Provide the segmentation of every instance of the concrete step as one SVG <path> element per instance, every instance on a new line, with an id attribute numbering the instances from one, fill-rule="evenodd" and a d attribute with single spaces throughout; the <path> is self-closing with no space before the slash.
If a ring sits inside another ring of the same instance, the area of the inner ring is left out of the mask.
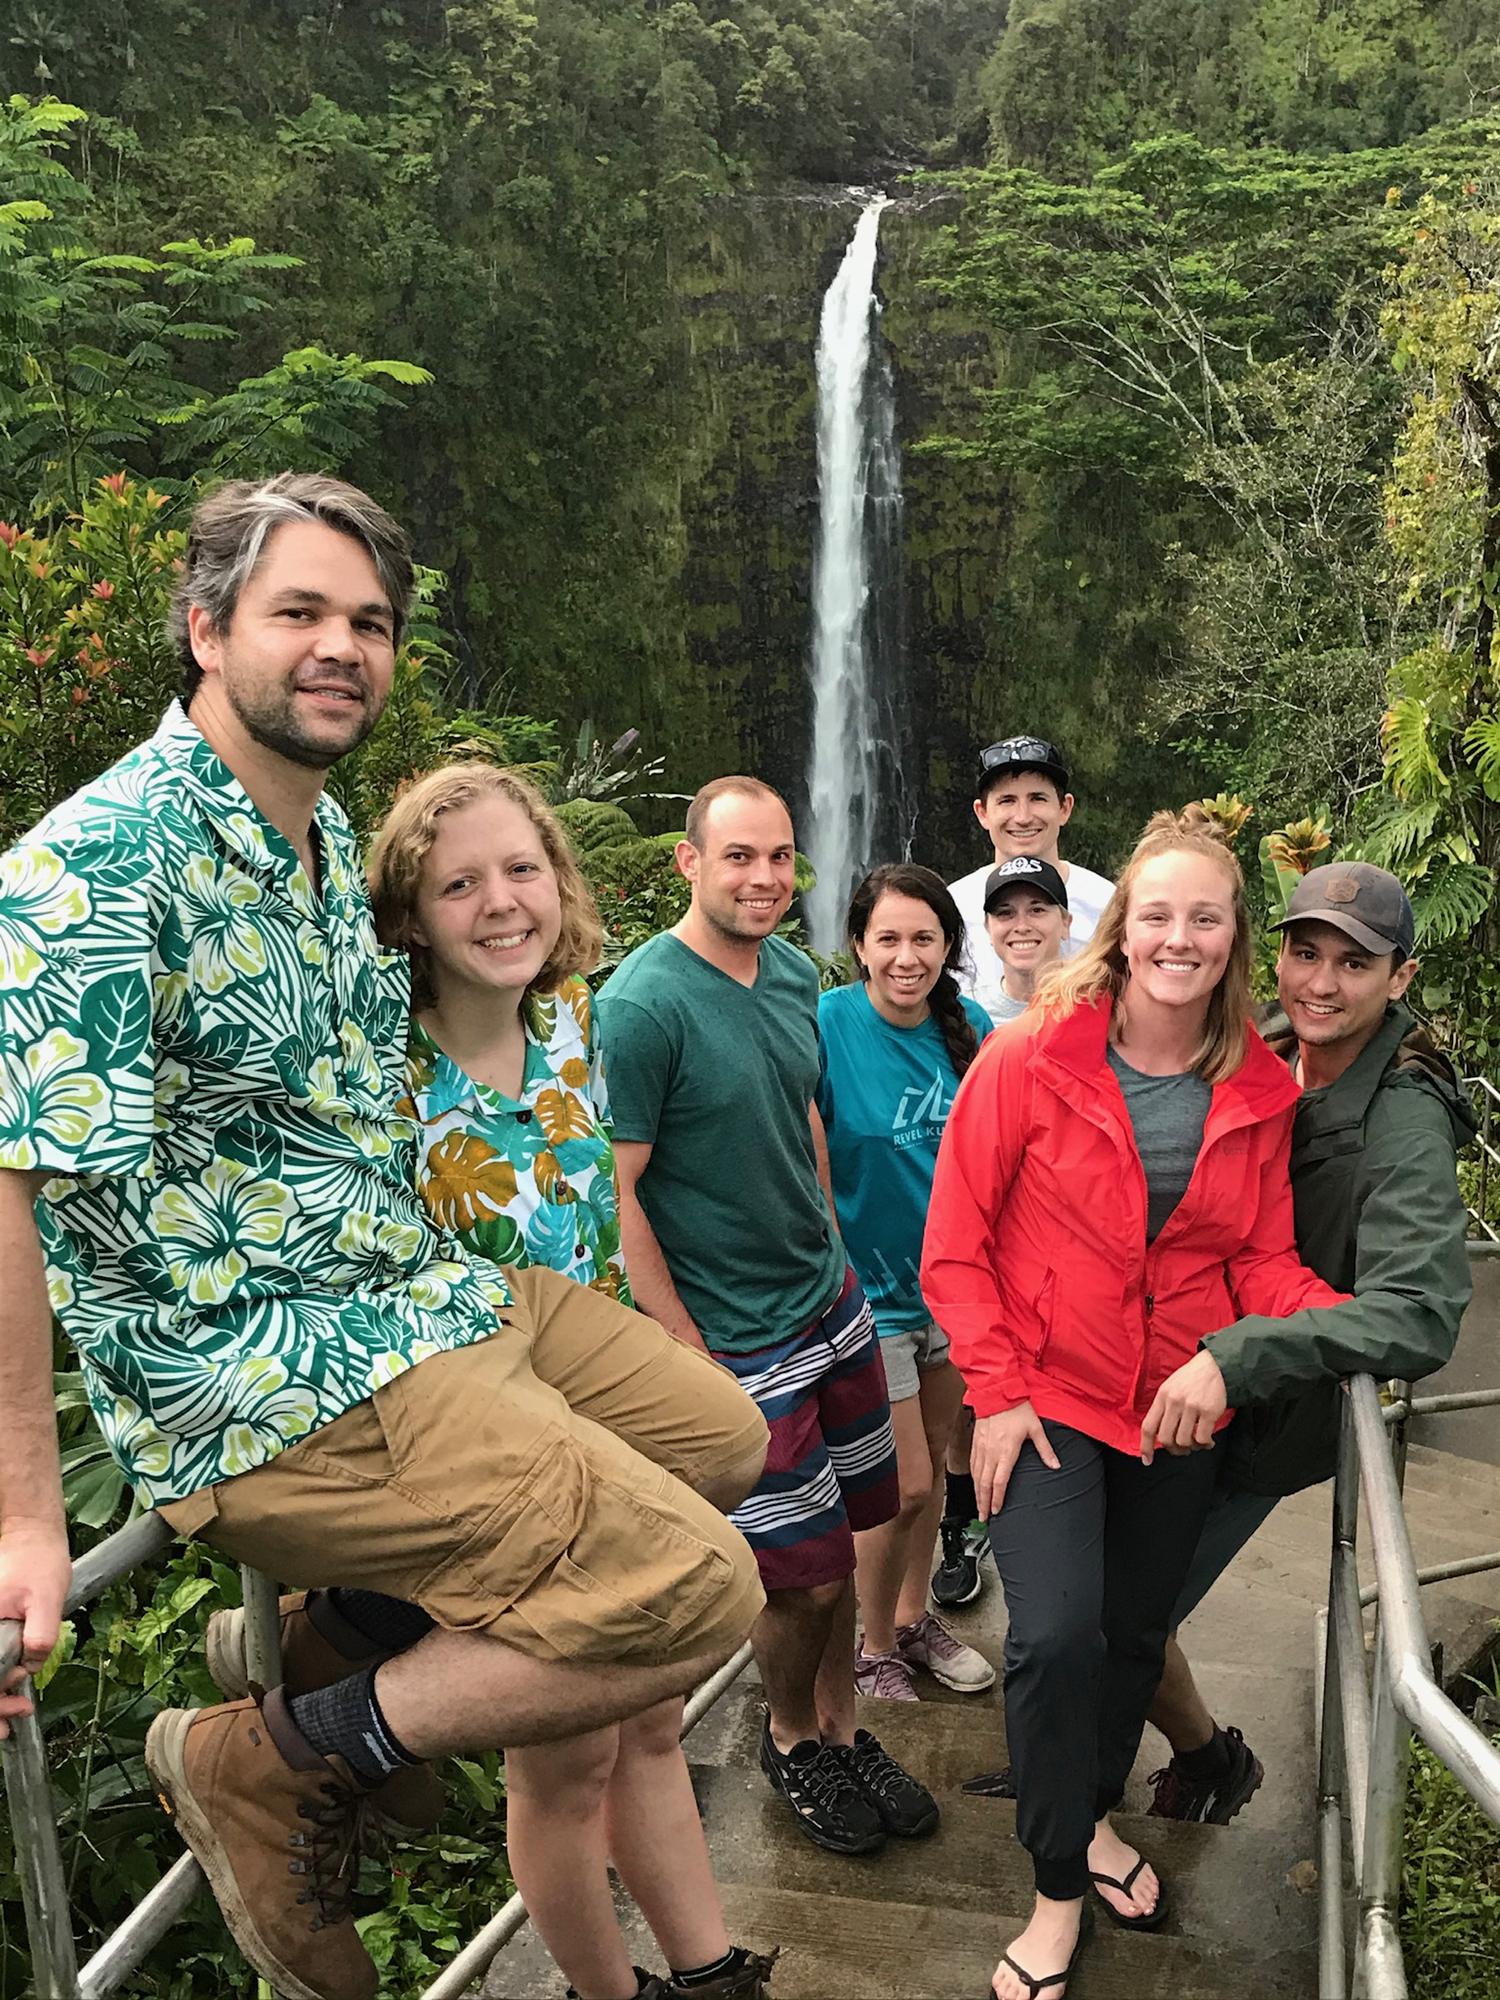
<path id="1" fill-rule="evenodd" d="M 1500 1254 L 1471 1254 L 1475 1293 L 1462 1327 L 1455 1353 L 1447 1366 L 1420 1384 L 1418 1394 L 1449 1393 L 1500 1387 Z M 1500 1408 L 1492 1407 L 1414 1419 L 1411 1436 L 1420 1443 L 1489 1467 L 1500 1466 Z"/>
<path id="2" fill-rule="evenodd" d="M 731 1933 L 762 1950 L 781 1945 L 774 2000 L 951 2000 L 959 1994 L 983 1995 L 1005 1941 L 1024 1926 L 1031 1896 L 1030 1863 L 1014 1839 L 1014 1808 L 1004 1801 L 968 1798 L 939 1788 L 944 1818 L 936 1835 L 920 1842 L 890 1842 L 878 1856 L 854 1859 L 826 1855 L 806 1841 L 758 1771 L 718 1766 L 694 1769 Z M 1310 1873 L 1296 1840 L 1286 1835 L 1121 1818 L 1121 1831 L 1158 1863 L 1173 1899 L 1163 1932 L 1147 1938 L 1118 1930 L 1100 1910 L 1093 1940 L 1071 1990 L 1083 2000 L 1170 1993 L 1217 2000 L 1303 1996 L 1313 1989 L 1316 1913 Z M 560 1994 L 563 1985 L 534 1934 L 527 1933 L 501 1957 L 485 1990 L 486 2000 L 535 2000 Z M 658 1965 L 660 1957 L 636 1912 L 620 1899 L 632 1954 L 644 1965 Z"/>

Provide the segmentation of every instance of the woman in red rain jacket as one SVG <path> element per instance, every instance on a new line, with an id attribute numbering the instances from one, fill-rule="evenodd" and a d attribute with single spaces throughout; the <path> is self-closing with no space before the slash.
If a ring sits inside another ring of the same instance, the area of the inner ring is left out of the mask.
<path id="1" fill-rule="evenodd" d="M 1033 1918 L 996 1967 L 996 2000 L 1062 2000 L 1092 1887 L 1117 1923 L 1154 1929 L 1167 1908 L 1158 1877 L 1110 1827 L 1161 1671 L 1169 1618 L 1211 1497 L 1213 1425 L 1156 1443 L 1142 1432 L 1157 1387 L 1217 1329 L 1250 1312 L 1281 1315 L 1341 1298 L 1297 1260 L 1287 1162 L 1297 1085 L 1249 1025 L 1250 940 L 1239 864 L 1206 823 L 1161 812 L 1149 824 L 1089 945 L 1052 975 L 1028 1014 L 990 1036 L 960 1087 L 940 1149 L 922 1259 L 923 1297 L 949 1336 L 976 1418 L 972 1472 L 1007 1598 L 1006 1713 L 1020 1838 L 1033 1858 L 1037 1895 Z"/>

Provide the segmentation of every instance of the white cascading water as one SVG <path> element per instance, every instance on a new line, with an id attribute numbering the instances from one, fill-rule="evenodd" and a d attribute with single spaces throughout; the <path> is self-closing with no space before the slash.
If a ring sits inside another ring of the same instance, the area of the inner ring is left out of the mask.
<path id="1" fill-rule="evenodd" d="M 879 567 L 899 565 L 901 485 L 890 368 L 877 350 L 879 305 L 874 288 L 879 222 L 890 198 L 879 194 L 866 205 L 823 302 L 816 353 L 819 526 L 813 573 L 812 689 L 813 718 L 807 847 L 818 881 L 806 901 L 809 928 L 815 948 L 829 954 L 841 945 L 844 913 L 853 886 L 876 857 L 876 842 L 881 823 L 905 808 L 902 800 L 881 795 L 882 757 L 895 759 L 892 786 L 901 784 L 887 690 L 878 685 L 877 655 L 900 637 L 877 631 L 876 600 Z"/>

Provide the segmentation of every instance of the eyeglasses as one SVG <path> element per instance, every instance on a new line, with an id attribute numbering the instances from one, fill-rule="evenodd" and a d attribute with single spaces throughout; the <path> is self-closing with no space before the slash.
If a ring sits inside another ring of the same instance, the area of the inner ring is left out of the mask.
<path id="1" fill-rule="evenodd" d="M 981 769 L 986 771 L 1005 767 L 1055 767 L 1060 770 L 1066 769 L 1066 762 L 1060 749 L 1054 744 L 1033 736 L 1018 736 L 989 745 L 981 754 Z"/>

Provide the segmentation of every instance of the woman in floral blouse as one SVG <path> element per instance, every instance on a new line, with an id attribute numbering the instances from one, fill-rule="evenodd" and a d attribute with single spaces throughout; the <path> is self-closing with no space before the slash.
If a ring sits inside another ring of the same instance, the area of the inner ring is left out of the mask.
<path id="1" fill-rule="evenodd" d="M 597 963 L 601 940 L 598 915 L 560 824 L 531 785 L 511 772 L 471 761 L 428 774 L 402 793 L 376 839 L 369 866 L 380 938 L 411 955 L 413 1011 L 406 1110 L 420 1125 L 418 1183 L 435 1221 L 479 1255 L 504 1265 L 543 1265 L 631 1304 L 620 1248 L 618 1191 L 599 1039 L 585 973 Z M 674 1971 L 700 2000 L 758 1996 L 761 1961 L 729 1944 L 679 1736 L 683 1703 L 678 1698 L 616 1727 L 506 1753 L 510 1868 L 541 1936 L 578 1993 L 605 2000 L 635 1992 L 637 1981 L 615 1916 L 607 1871 L 611 1861 L 635 1898 Z"/>

